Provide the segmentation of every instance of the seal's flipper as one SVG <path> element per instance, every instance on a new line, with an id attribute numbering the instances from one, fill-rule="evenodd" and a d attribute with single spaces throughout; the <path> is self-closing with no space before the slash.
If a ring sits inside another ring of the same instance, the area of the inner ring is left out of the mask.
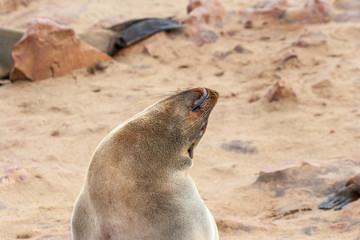
<path id="1" fill-rule="evenodd" d="M 111 55 L 115 53 L 116 51 L 129 46 L 152 35 L 161 31 L 168 30 L 178 29 L 184 27 L 184 25 L 177 22 L 177 21 L 170 18 L 145 18 L 143 19 L 138 19 L 132 20 L 119 24 L 109 27 L 108 29 L 116 32 L 116 37 L 111 41 L 113 41 L 109 49 L 108 54 Z"/>
<path id="2" fill-rule="evenodd" d="M 339 210 L 341 209 L 351 202 L 352 202 L 360 198 L 360 188 L 357 184 L 353 183 L 349 185 L 344 189 L 335 194 L 330 195 L 328 199 L 322 202 L 319 206 L 320 209 L 328 210 L 330 209 Z"/>

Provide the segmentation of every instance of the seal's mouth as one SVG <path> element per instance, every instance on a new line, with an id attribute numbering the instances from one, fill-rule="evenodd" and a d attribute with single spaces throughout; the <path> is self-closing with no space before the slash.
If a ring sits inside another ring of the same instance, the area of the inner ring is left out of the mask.
<path id="1" fill-rule="evenodd" d="M 193 143 L 188 150 L 189 156 L 192 160 L 193 158 L 194 151 L 195 143 Z"/>
<path id="2" fill-rule="evenodd" d="M 194 151 L 194 147 L 195 149 L 196 144 L 200 139 L 203 135 L 206 129 L 207 125 L 207 121 L 203 123 L 200 130 L 199 134 L 196 140 L 193 142 L 188 150 L 189 156 L 192 160 L 193 159 Z"/>

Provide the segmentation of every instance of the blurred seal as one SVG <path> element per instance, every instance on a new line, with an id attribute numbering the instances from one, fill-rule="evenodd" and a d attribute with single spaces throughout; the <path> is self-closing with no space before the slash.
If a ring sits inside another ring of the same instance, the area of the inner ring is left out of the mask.
<path id="1" fill-rule="evenodd" d="M 346 184 L 346 187 L 340 191 L 336 193 L 331 195 L 324 201 L 320 204 L 319 208 L 327 210 L 332 209 L 339 210 L 341 209 L 351 202 L 355 201 L 360 198 L 360 174 L 357 174 L 349 179 Z"/>
<path id="2" fill-rule="evenodd" d="M 72 236 L 74 240 L 97 240 L 102 239 L 145 240 L 215 240 L 219 238 L 216 224 L 213 217 L 201 198 L 195 185 L 187 171 L 193 164 L 193 151 L 206 130 L 208 118 L 217 101 L 219 95 L 216 91 L 205 88 L 194 88 L 168 97 L 156 103 L 123 123 L 106 136 L 98 146 L 92 156 L 84 185 L 76 201 L 72 217 Z"/>

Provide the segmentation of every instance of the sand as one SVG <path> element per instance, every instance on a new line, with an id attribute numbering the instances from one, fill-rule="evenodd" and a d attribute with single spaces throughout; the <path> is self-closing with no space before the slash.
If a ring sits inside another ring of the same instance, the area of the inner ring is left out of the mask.
<path id="1" fill-rule="evenodd" d="M 139 51 L 124 57 L 119 57 L 102 72 L 89 73 L 84 69 L 74 71 L 62 77 L 34 82 L 20 81 L 0 87 L 0 239 L 70 239 L 70 219 L 73 205 L 82 185 L 91 154 L 99 142 L 117 125 L 163 97 L 183 89 L 201 86 L 216 89 L 220 94 L 220 98 L 210 118 L 207 131 L 194 153 L 195 164 L 190 172 L 206 204 L 216 218 L 226 222 L 220 227 L 220 239 L 360 239 L 360 219 L 350 211 L 322 211 L 316 208 L 324 196 L 312 200 L 311 209 L 280 215 L 273 214 L 275 207 L 294 203 L 302 197 L 302 192 L 294 192 L 292 200 L 278 198 L 252 187 L 261 170 L 276 163 L 298 159 L 315 159 L 327 162 L 341 162 L 347 159 L 360 160 L 360 23 L 353 22 L 271 26 L 260 29 L 245 29 L 235 14 L 221 29 L 216 29 L 219 39 L 216 43 L 197 46 L 181 33 L 168 34 L 163 44 L 159 44 L 152 55 Z M 34 8 L 46 5 L 53 5 L 63 8 L 83 8 L 79 16 L 69 24 L 80 33 L 104 17 L 118 15 L 126 18 L 178 16 L 185 17 L 187 1 L 144 1 L 136 0 L 119 2 L 114 0 L 92 1 L 60 1 L 38 0 L 30 3 L 28 7 L 21 6 L 14 12 L 0 15 L 0 22 Z M 266 97 L 269 90 L 280 79 L 296 79 L 300 85 L 295 97 L 269 102 Z M 306 47 L 294 46 L 301 36 L 309 32 L 320 33 L 321 43 Z M 227 10 L 237 11 L 251 6 L 250 1 L 227 0 L 222 2 Z M 239 152 L 226 150 L 222 145 L 234 141 L 247 142 L 247 148 L 256 150 Z M 283 64 L 282 59 L 289 53 L 297 56 Z M 239 45 L 248 51 L 238 53 L 232 49 Z M 319 81 L 324 81 L 323 86 L 313 87 Z M 359 203 L 352 208 L 359 212 Z M 348 176 L 341 176 L 345 182 Z M 232 50 L 227 57 L 223 55 Z"/>

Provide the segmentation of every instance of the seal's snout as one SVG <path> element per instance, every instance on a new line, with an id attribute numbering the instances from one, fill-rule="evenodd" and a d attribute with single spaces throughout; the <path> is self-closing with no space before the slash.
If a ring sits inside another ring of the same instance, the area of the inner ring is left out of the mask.
<path id="1" fill-rule="evenodd" d="M 219 93 L 215 90 L 212 90 L 208 89 L 211 91 L 218 97 L 219 97 Z"/>
<path id="2" fill-rule="evenodd" d="M 210 94 L 212 98 L 217 100 L 219 97 L 219 93 L 215 90 L 207 88 L 207 90 Z"/>
<path id="3" fill-rule="evenodd" d="M 207 88 L 200 88 L 202 89 L 197 89 L 198 95 L 193 103 L 191 107 L 192 112 L 196 112 L 203 108 L 205 104 L 209 99 L 214 100 L 215 100 L 216 103 L 217 98 L 218 100 L 219 94 L 216 90 L 214 90 Z"/>

